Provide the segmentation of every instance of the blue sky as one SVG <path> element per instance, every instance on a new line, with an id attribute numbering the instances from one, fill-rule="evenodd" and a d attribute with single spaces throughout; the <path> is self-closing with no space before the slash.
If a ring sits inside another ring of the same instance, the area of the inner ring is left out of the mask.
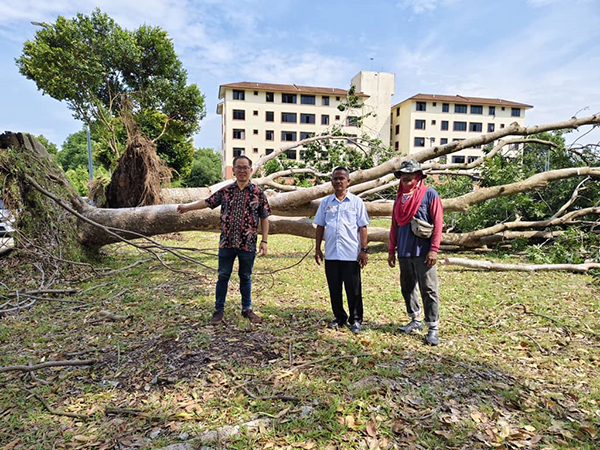
<path id="1" fill-rule="evenodd" d="M 21 54 L 23 42 L 34 37 L 36 29 L 30 21 L 53 22 L 59 14 L 70 18 L 79 12 L 89 14 L 95 6 L 112 17 L 122 26 L 132 30 L 143 23 L 163 27 L 173 39 L 176 50 L 188 72 L 189 81 L 197 84 L 206 97 L 207 116 L 201 123 L 202 130 L 195 137 L 195 146 L 220 149 L 220 117 L 216 113 L 219 85 L 233 82 L 250 81 L 348 88 L 350 79 L 361 70 L 393 72 L 397 76 L 393 105 L 417 93 L 494 97 L 535 105 L 526 115 L 526 125 L 566 120 L 576 114 L 581 117 L 600 112 L 600 0 L 373 0 L 361 2 L 352 0 L 202 0 L 99 0 L 94 3 L 80 0 L 24 0 L 18 1 L 0 0 L 0 88 L 1 92 L 0 129 L 41 134 L 60 146 L 68 134 L 81 130 L 81 123 L 74 120 L 65 105 L 37 91 L 35 84 L 18 73 L 13 60 Z M 599 142 L 600 133 L 595 132 L 582 138 L 580 143 Z"/>

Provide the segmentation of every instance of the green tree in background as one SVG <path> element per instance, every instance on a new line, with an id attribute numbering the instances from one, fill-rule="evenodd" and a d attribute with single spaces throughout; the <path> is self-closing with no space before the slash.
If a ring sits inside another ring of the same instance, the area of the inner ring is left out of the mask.
<path id="1" fill-rule="evenodd" d="M 105 167 L 113 168 L 124 150 L 130 130 L 123 127 L 121 123 L 124 113 L 131 116 L 144 136 L 154 141 L 160 141 L 161 152 L 179 173 L 184 172 L 191 162 L 190 138 L 199 128 L 199 122 L 205 115 L 204 97 L 196 85 L 187 83 L 187 74 L 175 53 L 173 44 L 166 31 L 145 24 L 132 32 L 122 28 L 112 19 L 97 8 L 90 16 L 79 14 L 71 20 L 60 15 L 54 24 L 45 24 L 36 33 L 35 40 L 24 43 L 23 54 L 16 61 L 22 75 L 35 82 L 38 88 L 55 99 L 66 102 L 74 117 L 93 126 L 104 154 L 100 159 Z"/>
<path id="2" fill-rule="evenodd" d="M 79 167 L 84 167 L 87 173 L 88 163 L 87 134 L 84 129 L 75 133 L 68 135 L 62 146 L 61 150 L 56 154 L 56 159 L 65 172 L 76 169 Z M 98 148 L 97 138 L 92 134 L 91 138 L 92 154 L 94 155 Z M 94 163 L 94 167 L 98 168 L 98 163 Z"/>
<path id="3" fill-rule="evenodd" d="M 200 148 L 195 151 L 193 165 L 190 174 L 182 179 L 182 185 L 185 187 L 204 187 L 217 183 L 222 180 L 222 158 L 220 154 L 209 148 Z"/>

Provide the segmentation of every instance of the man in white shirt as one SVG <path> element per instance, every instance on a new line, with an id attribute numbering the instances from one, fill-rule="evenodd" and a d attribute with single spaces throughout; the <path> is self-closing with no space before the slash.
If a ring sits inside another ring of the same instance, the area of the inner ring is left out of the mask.
<path id="1" fill-rule="evenodd" d="M 368 263 L 367 236 L 367 227 L 369 219 L 364 203 L 360 198 L 347 191 L 350 181 L 348 168 L 338 167 L 333 171 L 331 182 L 335 193 L 322 200 L 315 217 L 314 222 L 317 226 L 316 233 L 316 245 L 315 260 L 318 265 L 325 259 L 325 269 L 330 295 L 332 309 L 335 317 L 328 326 L 335 329 L 348 323 L 354 334 L 362 330 L 363 310 L 361 278 L 360 270 Z M 350 313 L 345 312 L 343 304 L 342 285 L 345 289 Z M 325 256 L 321 250 L 321 242 L 325 237 Z"/>

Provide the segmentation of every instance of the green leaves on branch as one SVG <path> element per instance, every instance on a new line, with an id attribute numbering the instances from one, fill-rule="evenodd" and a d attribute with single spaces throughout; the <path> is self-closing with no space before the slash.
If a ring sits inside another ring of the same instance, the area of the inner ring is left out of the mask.
<path id="1" fill-rule="evenodd" d="M 35 82 L 40 91 L 60 101 L 65 101 L 75 118 L 95 126 L 102 142 L 112 150 L 113 156 L 104 158 L 103 163 L 107 168 L 118 158 L 125 144 L 117 123 L 124 112 L 130 112 L 148 138 L 155 139 L 163 133 L 164 127 L 170 134 L 170 140 L 180 146 L 199 130 L 199 122 L 205 115 L 204 97 L 196 85 L 187 83 L 187 74 L 175 53 L 173 43 L 166 32 L 158 27 L 144 25 L 132 31 L 121 28 L 112 18 L 97 9 L 89 16 L 78 14 L 73 20 L 59 16 L 54 24 L 45 24 L 36 33 L 35 39 L 24 44 L 23 53 L 16 61 L 21 74 Z M 178 170 L 191 163 L 191 145 L 183 152 L 188 154 L 179 165 Z M 160 117 L 160 122 L 147 120 L 148 116 Z"/>

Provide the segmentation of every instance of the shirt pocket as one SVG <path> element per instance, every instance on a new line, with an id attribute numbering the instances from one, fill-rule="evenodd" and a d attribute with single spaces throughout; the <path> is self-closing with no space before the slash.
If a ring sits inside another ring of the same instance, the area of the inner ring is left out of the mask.
<path id="1" fill-rule="evenodd" d="M 358 213 L 357 209 L 347 209 L 343 211 L 343 216 L 344 222 L 348 224 L 353 226 L 357 224 L 357 217 Z"/>

